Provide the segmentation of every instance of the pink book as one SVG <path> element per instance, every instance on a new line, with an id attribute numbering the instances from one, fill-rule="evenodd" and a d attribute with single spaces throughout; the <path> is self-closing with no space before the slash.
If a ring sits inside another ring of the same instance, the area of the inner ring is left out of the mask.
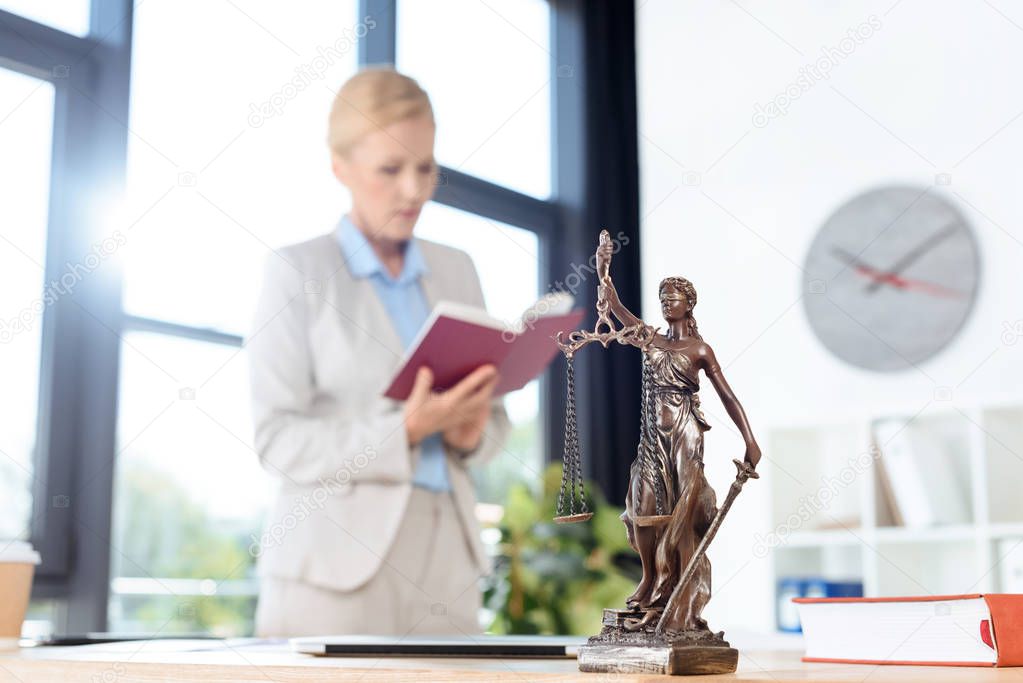
<path id="1" fill-rule="evenodd" d="M 518 323 L 511 325 L 489 315 L 482 309 L 468 305 L 444 301 L 438 303 L 406 353 L 402 364 L 384 394 L 387 398 L 405 401 L 411 392 L 417 370 L 425 365 L 434 372 L 434 390 L 447 390 L 478 367 L 489 363 L 495 365 L 501 377 L 493 395 L 498 396 L 521 388 L 544 371 L 559 350 L 553 337 L 560 331 L 568 333 L 576 329 L 584 314 L 583 309 L 571 309 L 572 298 L 566 294 L 546 296 L 527 311 Z"/>

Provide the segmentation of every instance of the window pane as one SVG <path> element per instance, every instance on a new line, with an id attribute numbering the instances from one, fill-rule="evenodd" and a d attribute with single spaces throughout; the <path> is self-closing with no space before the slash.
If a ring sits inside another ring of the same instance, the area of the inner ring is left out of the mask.
<path id="1" fill-rule="evenodd" d="M 0 539 L 28 538 L 31 509 L 31 489 L 36 442 L 38 389 L 42 316 L 52 291 L 44 291 L 44 273 L 54 97 L 52 84 L 0 68 L 0 201 L 0 416 Z"/>
<path id="2" fill-rule="evenodd" d="M 125 276 L 124 306 L 129 313 L 239 333 L 247 330 L 261 278 L 261 265 L 272 248 L 331 231 L 348 204 L 347 194 L 331 174 L 325 127 L 334 92 L 356 69 L 356 41 L 374 26 L 356 23 L 356 0 L 308 0 L 300 5 L 259 0 L 244 3 L 183 1 L 141 3 L 137 9 L 134 40 L 126 215 L 128 244 L 123 249 Z"/>
<path id="3" fill-rule="evenodd" d="M 110 626 L 113 631 L 210 632 L 222 635 L 239 635 L 251 633 L 257 584 L 254 574 L 255 561 L 248 549 L 261 532 L 263 519 L 273 492 L 272 482 L 264 473 L 251 446 L 251 425 L 245 353 L 237 348 L 150 333 L 131 332 L 124 335 L 119 407 L 117 467 L 115 481 Z"/>
<path id="4" fill-rule="evenodd" d="M 539 241 L 535 233 L 431 202 L 425 208 L 416 229 L 416 236 L 456 247 L 470 253 L 479 274 L 489 314 L 512 324 L 539 298 Z M 504 504 L 506 491 L 514 482 L 523 481 L 532 486 L 540 482 L 544 462 L 539 417 L 540 394 L 538 381 L 533 381 L 520 390 L 507 395 L 504 401 L 514 428 L 500 454 L 484 468 L 474 472 L 480 502 Z"/>
<path id="5" fill-rule="evenodd" d="M 512 2 L 490 3 L 474 0 L 447 0 L 430 2 L 399 2 L 397 37 L 397 68 L 416 78 L 431 96 L 438 124 L 436 155 L 441 164 L 541 198 L 550 196 L 551 171 L 550 138 L 551 117 L 550 92 L 552 65 L 549 35 L 549 4 L 544 0 L 516 0 Z"/>
<path id="6" fill-rule="evenodd" d="M 66 32 L 85 37 L 89 32 L 89 22 L 90 4 L 89 0 L 0 0 L 0 8 L 40 23 L 46 24 Z"/>

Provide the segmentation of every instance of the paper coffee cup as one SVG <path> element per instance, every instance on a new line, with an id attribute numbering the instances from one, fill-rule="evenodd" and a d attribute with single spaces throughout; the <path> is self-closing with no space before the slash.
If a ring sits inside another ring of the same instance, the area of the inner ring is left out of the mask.
<path id="1" fill-rule="evenodd" d="M 19 541 L 0 541 L 0 649 L 17 647 L 31 594 L 31 589 L 35 566 L 40 563 L 40 557 L 30 544 Z"/>

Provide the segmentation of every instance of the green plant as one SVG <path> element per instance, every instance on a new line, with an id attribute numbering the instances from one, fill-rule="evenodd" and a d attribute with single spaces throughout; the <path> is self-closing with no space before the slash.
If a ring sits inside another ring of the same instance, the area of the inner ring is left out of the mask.
<path id="1" fill-rule="evenodd" d="M 589 522 L 563 525 L 552 522 L 560 485 L 561 465 L 551 465 L 543 474 L 541 495 L 537 495 L 525 484 L 515 484 L 509 489 L 500 526 L 501 536 L 500 556 L 484 596 L 485 604 L 496 613 L 490 631 L 494 633 L 539 634 L 594 634 L 600 631 L 602 611 L 605 607 L 624 607 L 624 599 L 632 593 L 640 577 L 638 559 L 628 544 L 624 526 L 619 517 L 621 510 L 607 504 L 595 487 L 587 483 L 586 490 L 594 516 Z"/>

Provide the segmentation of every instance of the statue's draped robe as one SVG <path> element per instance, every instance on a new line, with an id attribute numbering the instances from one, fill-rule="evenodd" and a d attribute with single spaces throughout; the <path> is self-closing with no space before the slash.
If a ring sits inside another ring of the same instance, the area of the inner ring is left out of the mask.
<path id="1" fill-rule="evenodd" d="M 647 454 L 662 486 L 665 512 L 670 512 L 671 518 L 661 531 L 656 550 L 656 574 L 651 605 L 664 605 L 664 628 L 677 631 L 706 629 L 706 623 L 700 615 L 711 594 L 711 567 L 706 555 L 701 558 L 687 587 L 666 604 L 716 512 L 716 495 L 704 476 L 703 453 L 703 433 L 710 428 L 699 407 L 697 369 L 685 352 L 662 349 L 652 345 L 646 349 L 650 385 L 649 408 L 652 412 L 650 442 L 652 447 Z M 640 476 L 641 464 L 633 469 L 633 477 Z"/>

